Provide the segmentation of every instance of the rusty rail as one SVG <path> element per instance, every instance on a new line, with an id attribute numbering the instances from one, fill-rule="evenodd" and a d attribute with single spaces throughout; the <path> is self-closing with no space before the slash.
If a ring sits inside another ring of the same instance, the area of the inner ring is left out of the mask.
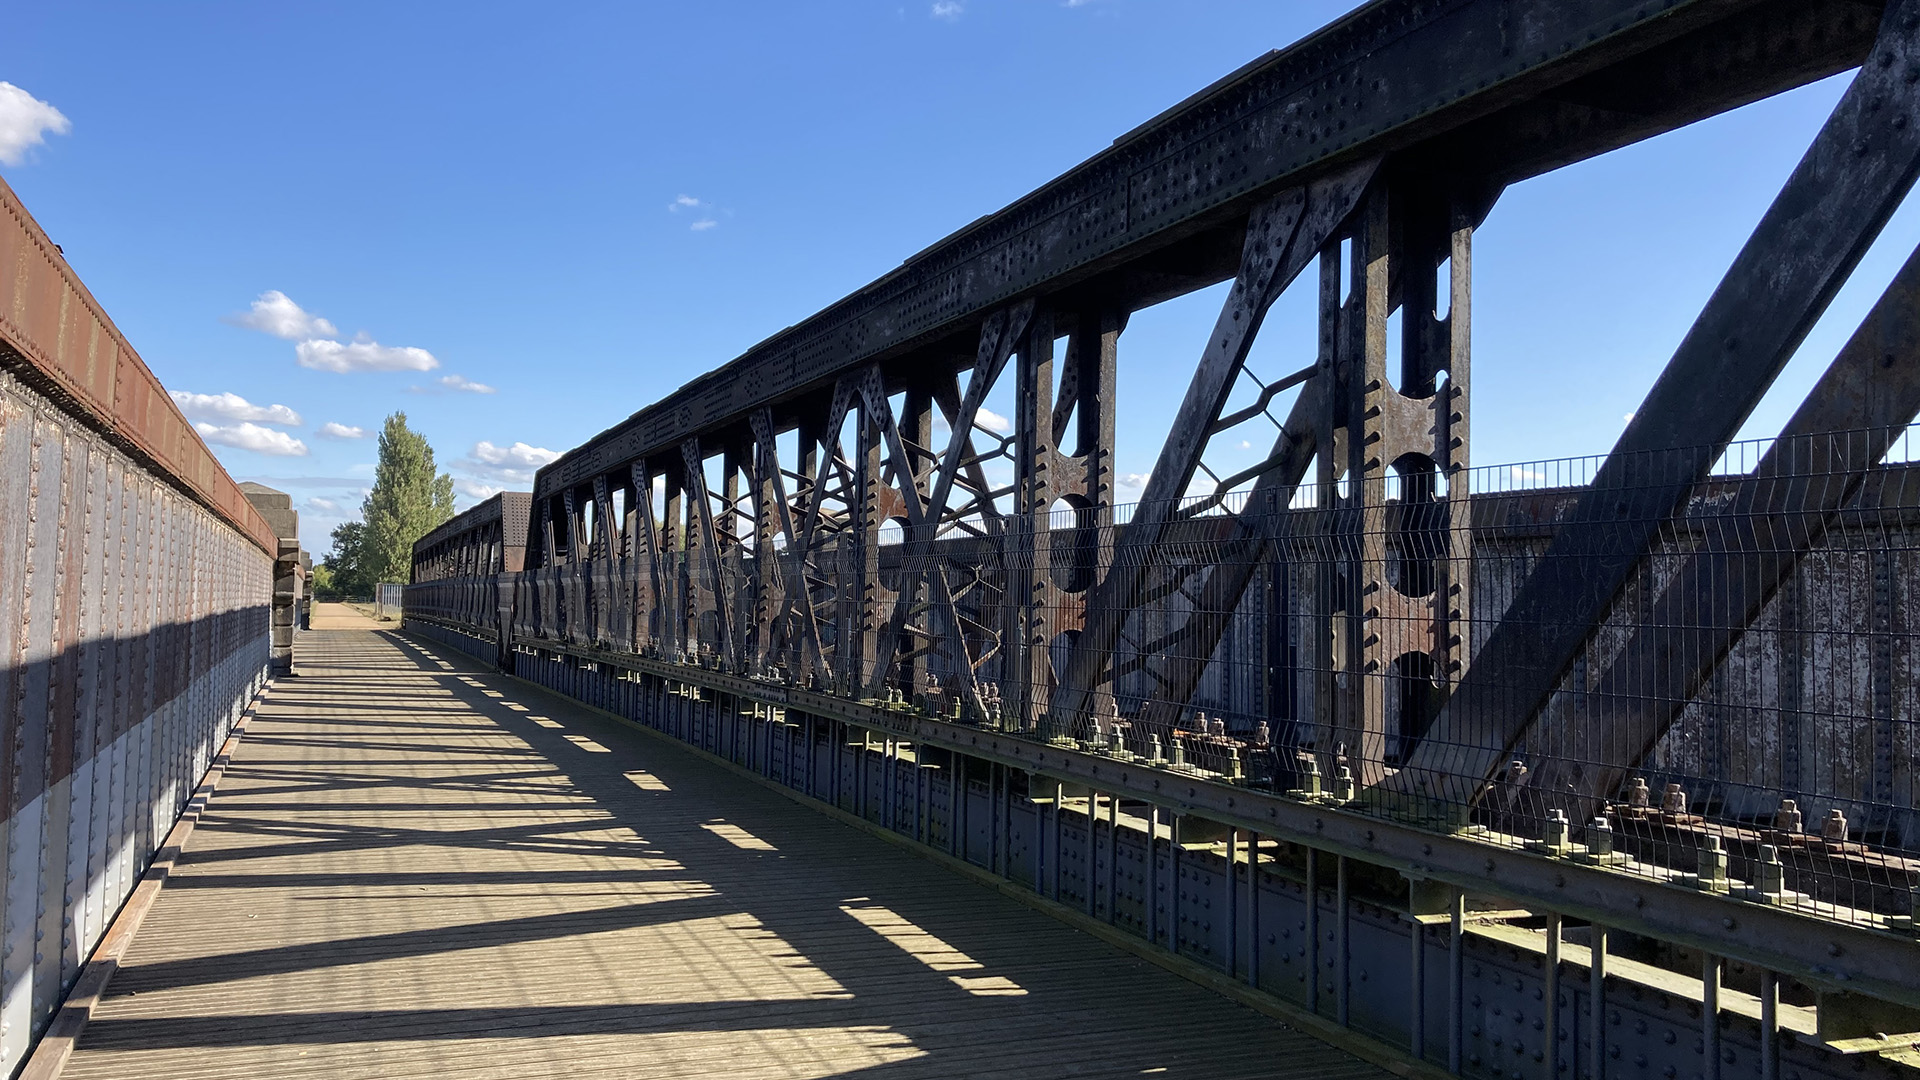
<path id="1" fill-rule="evenodd" d="M 269 554 L 277 553 L 275 533 L 249 502 L 151 372 L 4 180 L 0 180 L 0 331 L 0 361 L 70 413 L 104 434 L 213 512 Z"/>

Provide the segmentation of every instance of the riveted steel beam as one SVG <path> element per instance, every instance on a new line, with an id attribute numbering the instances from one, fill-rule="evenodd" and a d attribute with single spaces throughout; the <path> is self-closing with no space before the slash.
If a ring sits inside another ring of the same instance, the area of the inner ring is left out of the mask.
<path id="1" fill-rule="evenodd" d="M 1875 5 L 1841 0 L 1386 0 L 1372 4 L 1286 49 L 1272 52 L 1116 141 L 1112 147 L 1042 188 L 909 259 L 899 269 L 591 439 L 539 473 L 535 489 L 542 496 L 724 427 L 743 428 L 752 409 L 818 392 L 850 369 L 942 346 L 1009 301 L 1058 295 L 1060 310 L 1074 310 L 1073 292 L 1096 288 L 1114 307 L 1132 309 L 1229 277 L 1249 211 L 1280 191 L 1360 159 L 1389 154 L 1425 155 L 1434 166 L 1504 183 L 1679 126 L 1858 63 L 1872 40 Z"/>
<path id="2" fill-rule="evenodd" d="M 1642 865 L 1635 873 L 1516 850 L 1512 838 L 1493 834 L 1442 834 L 1351 808 L 1281 796 L 1056 746 L 1040 745 L 1027 738 L 692 666 L 541 642 L 537 648 L 790 709 L 1059 780 L 1284 840 L 1527 907 L 1655 938 L 1793 977 L 1813 986 L 1845 988 L 1920 1009 L 1920 987 L 1911 978 L 1919 949 L 1913 940 L 1872 927 L 1829 920 L 1762 903 L 1741 903 L 1682 884 L 1678 874 Z"/>
<path id="3" fill-rule="evenodd" d="M 1920 169 L 1920 1 L 1906 0 L 1888 7 L 1879 39 L 1867 61 L 1723 279 L 1565 523 L 1392 786 L 1395 791 L 1457 804 L 1471 798 L 1543 707 L 1557 682 L 1664 528 L 1712 466 L 1907 193 Z"/>

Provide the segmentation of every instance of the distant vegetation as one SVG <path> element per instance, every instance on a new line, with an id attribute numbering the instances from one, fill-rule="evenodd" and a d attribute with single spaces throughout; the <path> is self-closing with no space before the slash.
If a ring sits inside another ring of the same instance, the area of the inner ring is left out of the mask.
<path id="1" fill-rule="evenodd" d="M 361 519 L 340 524 L 331 534 L 332 549 L 315 571 L 314 592 L 353 597 L 371 597 L 375 583 L 409 581 L 413 543 L 453 515 L 453 488 L 451 476 L 437 472 L 433 450 L 423 436 L 408 427 L 405 412 L 396 412 L 387 418 L 380 438 L 375 484 L 361 506 Z"/>

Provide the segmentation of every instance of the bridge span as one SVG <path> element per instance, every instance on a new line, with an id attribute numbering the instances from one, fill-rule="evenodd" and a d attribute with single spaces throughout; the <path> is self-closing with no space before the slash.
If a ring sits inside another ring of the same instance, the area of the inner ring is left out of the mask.
<path id="1" fill-rule="evenodd" d="M 375 628 L 319 629 L 301 640 L 300 678 L 278 682 L 256 705 L 218 783 L 63 1071 L 67 1078 L 185 1077 L 914 1076 L 1380 1077 L 1387 1073 L 1069 927 L 979 882 L 972 883 L 826 815 L 811 813 L 699 753 L 461 656 Z M 316 626 L 343 624 L 322 606 Z"/>
<path id="2" fill-rule="evenodd" d="M 0 1064 L 27 1075 L 591 1072 L 962 1075 L 1457 1075 L 1495 1080 L 1912 1077 L 1920 1057 L 1920 503 L 1920 251 L 1904 264 L 1777 434 L 1734 440 L 1920 175 L 1920 0 L 1379 0 L 1201 91 L 1056 180 L 571 449 L 522 492 L 495 496 L 419 540 L 400 627 L 295 631 L 304 566 L 286 497 L 234 485 L 12 192 L 0 186 L 0 797 Z M 1581 461 L 1473 462 L 1473 238 L 1509 185 L 1843 71 L 1849 86 L 1607 456 Z M 1130 319 L 1160 301 L 1223 283 L 1221 309 L 1137 500 L 1124 500 L 1114 454 Z M 1262 328 L 1289 288 L 1312 317 Z M 1291 333 L 1293 350 L 1254 351 L 1260 334 Z"/>

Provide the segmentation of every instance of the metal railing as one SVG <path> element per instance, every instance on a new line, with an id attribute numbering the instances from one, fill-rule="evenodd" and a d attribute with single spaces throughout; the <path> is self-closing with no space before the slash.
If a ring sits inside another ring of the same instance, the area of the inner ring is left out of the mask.
<path id="1" fill-rule="evenodd" d="M 1103 523 L 1066 510 L 1032 523 L 1006 512 L 978 537 L 945 537 L 921 549 L 879 532 L 874 588 L 862 590 L 861 536 L 842 535 L 802 566 L 791 551 L 757 552 L 744 537 L 711 556 L 586 560 L 515 577 L 512 638 L 613 649 L 866 700 L 1223 784 L 1294 794 L 1552 854 L 1582 854 L 1615 867 L 1869 926 L 1906 925 L 1920 873 L 1915 770 L 1915 526 L 1920 523 L 1920 474 L 1901 464 L 1910 433 L 1859 433 L 1735 445 L 1646 549 L 1562 553 L 1553 542 L 1577 522 L 1613 529 L 1635 492 L 1622 489 L 1592 521 L 1594 458 L 1474 469 L 1464 503 L 1420 478 L 1396 478 L 1368 493 L 1308 484 L 1254 507 L 1240 497 L 1186 502 L 1160 545 L 1141 553 L 1124 543 L 1132 506 Z M 1549 565 L 1577 578 L 1586 560 L 1630 560 L 1630 582 L 1595 628 L 1514 622 L 1514 598 Z M 1080 628 L 1104 617 L 1120 628 L 1084 710 L 1064 717 L 1054 708 Z M 1513 675 L 1553 662 L 1511 644 L 1567 636 L 1577 630 L 1543 701 L 1517 699 Z M 491 622 L 492 590 L 480 580 L 435 584 L 441 618 Z M 1125 558 L 1139 559 L 1146 587 L 1126 611 L 1102 611 L 1100 585 Z M 872 631 L 897 592 L 912 589 L 918 612 L 889 651 Z M 1641 475 L 1695 467 L 1682 453 L 1640 465 Z M 1053 641 L 1022 641 L 1022 625 L 1066 627 Z M 928 594 L 935 575 L 952 583 L 950 609 Z"/>

